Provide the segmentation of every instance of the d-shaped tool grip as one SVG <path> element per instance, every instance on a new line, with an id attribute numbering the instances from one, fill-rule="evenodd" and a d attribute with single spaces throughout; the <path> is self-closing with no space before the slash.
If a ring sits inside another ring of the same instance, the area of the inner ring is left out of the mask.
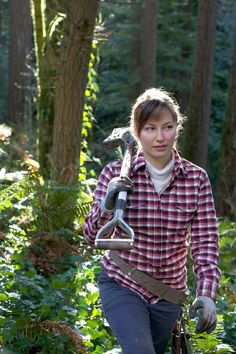
<path id="1" fill-rule="evenodd" d="M 95 241 L 95 247 L 99 249 L 127 250 L 133 248 L 134 238 L 134 233 L 131 227 L 125 222 L 123 218 L 124 214 L 125 203 L 127 192 L 120 192 L 116 202 L 114 218 L 101 228 L 98 232 Z M 113 232 L 118 225 L 123 231 L 125 231 L 128 237 L 126 238 L 114 238 L 112 237 L 114 233 L 106 239 L 106 235 L 110 235 L 111 230 L 113 230 Z"/>

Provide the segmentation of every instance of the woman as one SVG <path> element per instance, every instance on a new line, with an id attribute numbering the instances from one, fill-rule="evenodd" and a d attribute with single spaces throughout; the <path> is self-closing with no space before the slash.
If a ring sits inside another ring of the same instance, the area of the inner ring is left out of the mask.
<path id="1" fill-rule="evenodd" d="M 133 270 L 138 270 L 160 281 L 180 293 L 186 290 L 186 267 L 188 243 L 189 239 L 197 283 L 196 297 L 190 310 L 190 317 L 194 317 L 200 308 L 196 331 L 210 333 L 216 326 L 215 300 L 220 274 L 217 264 L 218 260 L 218 238 L 217 223 L 210 183 L 207 174 L 203 169 L 180 157 L 175 145 L 183 120 L 179 107 L 170 94 L 161 89 L 151 88 L 138 97 L 132 109 L 130 125 L 130 129 L 137 141 L 139 150 L 133 158 L 130 178 L 119 178 L 121 161 L 112 162 L 105 167 L 100 176 L 94 196 L 94 203 L 84 225 L 85 239 L 93 246 L 97 231 L 111 219 L 117 193 L 122 190 L 128 191 L 125 219 L 135 233 L 134 247 L 130 250 L 119 251 L 119 258 L 133 269 L 129 272 L 125 272 L 118 262 L 111 257 L 111 253 L 106 252 L 102 260 L 102 268 L 98 285 L 104 314 L 121 347 L 124 354 L 160 354 L 164 352 L 171 330 L 181 312 L 181 305 L 173 296 L 168 300 L 135 281 L 132 275 Z M 122 231 L 118 228 L 115 235 L 122 237 Z"/>

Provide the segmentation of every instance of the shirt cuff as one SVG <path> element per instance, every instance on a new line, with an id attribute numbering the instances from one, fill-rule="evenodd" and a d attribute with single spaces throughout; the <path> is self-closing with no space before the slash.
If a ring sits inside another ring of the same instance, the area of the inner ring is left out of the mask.
<path id="1" fill-rule="evenodd" d="M 213 282 L 209 281 L 203 281 L 198 284 L 197 292 L 196 296 L 206 296 L 210 298 L 215 301 L 216 301 L 217 290 L 218 288 L 218 283 Z"/>

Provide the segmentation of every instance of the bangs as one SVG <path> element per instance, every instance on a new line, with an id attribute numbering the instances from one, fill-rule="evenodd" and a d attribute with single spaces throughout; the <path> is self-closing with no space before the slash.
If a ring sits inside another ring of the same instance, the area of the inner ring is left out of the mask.
<path id="1" fill-rule="evenodd" d="M 172 114 L 174 120 L 177 121 L 177 117 L 174 111 L 173 113 L 169 106 L 165 101 L 161 101 L 154 99 L 156 100 L 150 100 L 142 103 L 139 108 L 140 112 L 139 120 L 140 124 L 138 124 L 138 133 L 139 135 L 141 131 L 145 124 L 151 119 L 156 120 L 154 119 L 159 119 L 164 113 L 169 112 Z"/>

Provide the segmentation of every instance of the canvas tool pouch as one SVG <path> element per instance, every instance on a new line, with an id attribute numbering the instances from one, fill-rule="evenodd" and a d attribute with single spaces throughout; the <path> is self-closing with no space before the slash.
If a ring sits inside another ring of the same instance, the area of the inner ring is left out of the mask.
<path id="1" fill-rule="evenodd" d="M 180 305 L 184 304 L 188 296 L 188 292 L 175 289 L 171 287 L 152 277 L 145 273 L 140 271 L 134 267 L 124 261 L 119 255 L 117 251 L 110 251 L 109 254 L 110 257 L 122 271 L 137 283 L 161 299 L 171 302 L 175 304 Z"/>

